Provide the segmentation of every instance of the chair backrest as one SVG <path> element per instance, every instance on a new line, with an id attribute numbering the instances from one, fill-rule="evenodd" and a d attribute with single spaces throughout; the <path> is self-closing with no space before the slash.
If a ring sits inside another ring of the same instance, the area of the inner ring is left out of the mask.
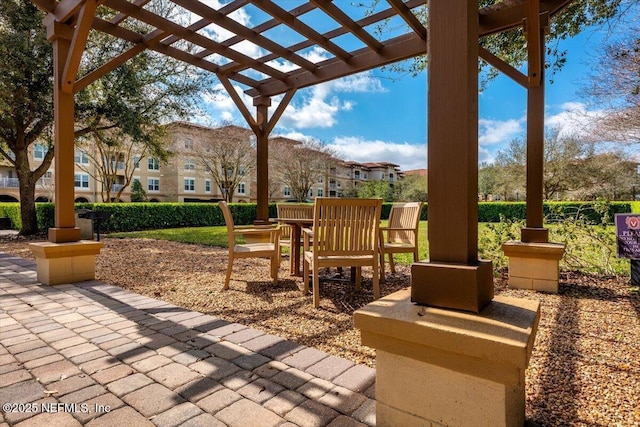
<path id="1" fill-rule="evenodd" d="M 314 255 L 323 256 L 340 256 L 375 255 L 378 247 L 378 238 L 382 199 L 338 198 L 315 198 L 313 235 L 314 243 Z"/>
<path id="2" fill-rule="evenodd" d="M 284 203 L 276 205 L 278 218 L 308 219 L 313 219 L 314 205 L 310 204 L 301 204 Z M 280 238 L 283 239 L 290 239 L 291 235 L 291 226 L 282 226 Z"/>
<path id="3" fill-rule="evenodd" d="M 225 201 L 221 201 L 217 203 L 223 214 L 223 215 L 227 229 L 228 238 L 229 242 L 229 249 L 232 250 L 235 245 L 235 238 L 234 229 L 235 227 L 233 218 L 230 209 Z"/>
<path id="4" fill-rule="evenodd" d="M 388 228 L 399 228 L 410 229 L 414 231 L 388 230 L 387 242 L 400 243 L 415 245 L 417 239 L 419 222 L 423 204 L 422 202 L 412 202 L 406 203 L 393 204 L 390 213 L 388 223 Z"/>

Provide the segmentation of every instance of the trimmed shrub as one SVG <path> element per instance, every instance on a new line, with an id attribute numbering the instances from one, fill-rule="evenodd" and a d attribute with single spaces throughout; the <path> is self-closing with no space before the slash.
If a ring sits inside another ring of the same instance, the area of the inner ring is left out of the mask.
<path id="1" fill-rule="evenodd" d="M 76 203 L 75 209 L 86 209 L 111 212 L 111 217 L 101 224 L 101 230 L 107 232 L 122 232 L 152 229 L 185 227 L 218 226 L 224 225 L 224 218 L 217 204 L 207 203 Z M 640 202 L 550 202 L 543 204 L 546 222 L 556 222 L 571 218 L 578 218 L 591 223 L 612 223 L 615 213 L 640 212 Z M 521 221 L 526 218 L 526 202 L 480 202 L 478 206 L 478 222 L 498 223 L 502 220 Z M 255 203 L 233 203 L 229 205 L 236 225 L 250 225 L 257 219 L 257 207 Z M 36 210 L 39 229 L 44 230 L 54 226 L 55 205 L 51 203 L 36 203 Z M 0 203 L 0 216 L 9 218 L 14 229 L 21 228 L 20 208 L 19 203 Z M 392 203 L 382 203 L 382 219 L 388 219 Z M 269 218 L 277 217 L 277 206 L 272 203 L 269 207 Z M 421 215 L 421 220 L 427 220 L 427 205 L 425 202 Z"/>

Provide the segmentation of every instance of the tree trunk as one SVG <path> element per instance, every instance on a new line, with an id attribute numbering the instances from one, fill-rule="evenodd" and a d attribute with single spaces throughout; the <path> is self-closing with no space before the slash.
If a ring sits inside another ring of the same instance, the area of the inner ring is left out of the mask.
<path id="1" fill-rule="evenodd" d="M 20 203 L 22 226 L 20 232 L 21 235 L 31 235 L 39 232 L 35 205 L 35 185 L 36 179 L 34 174 L 30 169 L 26 151 L 20 152 L 16 152 L 16 171 L 19 182 Z"/>

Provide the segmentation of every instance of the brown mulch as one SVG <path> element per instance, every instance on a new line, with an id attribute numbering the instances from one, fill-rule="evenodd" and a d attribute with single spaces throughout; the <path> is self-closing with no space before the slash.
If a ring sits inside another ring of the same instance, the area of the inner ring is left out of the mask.
<path id="1" fill-rule="evenodd" d="M 268 260 L 235 260 L 230 290 L 222 291 L 228 253 L 224 249 L 147 239 L 118 239 L 104 238 L 105 246 L 97 261 L 97 276 L 99 280 L 184 307 L 250 326 L 369 366 L 375 366 L 375 351 L 360 344 L 359 332 L 353 328 L 352 312 L 373 300 L 370 270 L 363 269 L 363 289 L 357 293 L 346 280 L 321 282 L 321 309 L 313 309 L 310 295 L 302 294 L 302 279 L 288 275 L 288 257 L 283 259 L 277 287 L 270 282 Z M 640 289 L 631 287 L 628 275 L 609 277 L 564 271 L 561 278 L 560 291 L 557 295 L 507 289 L 505 272 L 495 279 L 496 294 L 540 300 L 542 314 L 533 354 L 526 375 L 527 403 L 527 419 L 542 426 L 640 426 Z M 387 275 L 387 283 L 381 287 L 383 295 L 408 287 L 410 274 L 408 266 L 397 266 L 397 275 Z M 32 259 L 26 240 L 13 237 L 0 240 L 0 251 Z"/>

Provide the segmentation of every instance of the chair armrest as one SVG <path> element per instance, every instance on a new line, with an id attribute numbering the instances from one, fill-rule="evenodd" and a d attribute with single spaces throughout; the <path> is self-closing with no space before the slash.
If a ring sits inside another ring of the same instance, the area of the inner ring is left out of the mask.
<path id="1" fill-rule="evenodd" d="M 308 228 L 304 228 L 301 230 L 303 237 L 303 251 L 308 251 L 310 247 L 310 241 L 313 237 L 313 230 L 312 230 Z"/>
<path id="2" fill-rule="evenodd" d="M 380 227 L 380 230 L 383 231 L 414 231 L 414 228 L 408 228 L 390 227 Z"/>
<path id="3" fill-rule="evenodd" d="M 280 229 L 272 227 L 273 228 L 265 228 L 259 229 L 253 228 L 239 229 L 235 229 L 234 232 L 236 234 L 264 234 L 268 233 L 271 234 L 276 233 L 274 232 L 280 233 Z"/>

